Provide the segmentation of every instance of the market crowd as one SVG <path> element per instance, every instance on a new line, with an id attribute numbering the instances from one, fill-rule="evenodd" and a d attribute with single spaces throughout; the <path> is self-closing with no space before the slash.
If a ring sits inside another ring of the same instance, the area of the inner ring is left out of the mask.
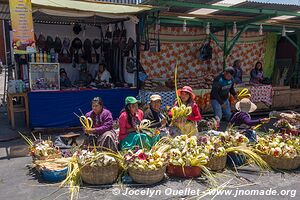
<path id="1" fill-rule="evenodd" d="M 161 109 L 162 101 L 162 97 L 157 94 L 151 95 L 149 105 L 143 112 L 139 107 L 139 102 L 135 97 L 129 96 L 125 98 L 125 107 L 121 110 L 118 120 L 119 129 L 114 131 L 113 122 L 113 118 L 111 112 L 105 108 L 105 104 L 100 97 L 95 97 L 92 101 L 92 110 L 85 115 L 93 121 L 93 128 L 84 130 L 86 136 L 85 145 L 90 145 L 97 144 L 97 146 L 108 148 L 114 151 L 129 149 L 139 146 L 151 148 L 161 137 L 166 136 L 174 137 L 181 134 L 182 123 L 186 123 L 195 130 L 192 134 L 197 134 L 198 123 L 202 118 L 198 106 L 195 101 L 195 95 L 191 87 L 185 86 L 177 91 L 178 98 L 172 107 L 178 107 L 178 101 L 187 107 L 191 107 L 191 111 L 188 115 L 185 120 L 172 120 L 172 108 L 166 111 Z M 228 96 L 232 95 L 237 101 L 238 97 L 233 85 L 242 82 L 242 71 L 240 67 L 240 61 L 236 60 L 233 67 L 228 67 L 214 79 L 211 92 L 211 103 L 214 113 L 214 118 L 216 122 L 216 128 L 218 128 L 221 120 L 225 120 L 230 125 L 242 129 L 250 141 L 256 141 L 256 133 L 250 127 L 269 121 L 267 119 L 252 120 L 249 113 L 256 111 L 256 105 L 247 98 L 240 99 L 235 106 L 236 110 L 235 114 L 231 114 L 231 107 Z M 251 78 L 250 82 L 256 84 L 260 83 L 264 80 L 262 72 L 262 65 L 259 61 L 251 72 Z M 154 130 L 151 134 L 141 129 L 141 124 L 145 118 L 149 121 L 147 128 Z M 101 75 L 99 75 L 97 80 L 102 80 Z"/>

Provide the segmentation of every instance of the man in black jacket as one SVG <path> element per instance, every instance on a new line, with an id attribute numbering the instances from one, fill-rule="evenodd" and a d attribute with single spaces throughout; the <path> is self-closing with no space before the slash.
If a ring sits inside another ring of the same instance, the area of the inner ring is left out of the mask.
<path id="1" fill-rule="evenodd" d="M 214 79 L 212 88 L 211 93 L 211 104 L 213 108 L 214 112 L 214 115 L 216 119 L 221 120 L 223 113 L 226 120 L 229 121 L 231 117 L 231 108 L 229 100 L 229 94 L 232 94 L 237 99 L 237 95 L 234 88 L 234 82 L 233 78 L 235 74 L 235 70 L 231 67 L 227 67 L 224 71 L 224 72 L 220 74 Z"/>
<path id="2" fill-rule="evenodd" d="M 166 120 L 163 114 L 162 114 L 160 109 L 161 105 L 161 96 L 159 95 L 155 95 L 155 94 L 150 97 L 150 108 L 147 109 L 144 114 L 144 119 L 147 119 L 151 121 L 152 122 L 150 128 L 161 128 L 166 126 Z"/>

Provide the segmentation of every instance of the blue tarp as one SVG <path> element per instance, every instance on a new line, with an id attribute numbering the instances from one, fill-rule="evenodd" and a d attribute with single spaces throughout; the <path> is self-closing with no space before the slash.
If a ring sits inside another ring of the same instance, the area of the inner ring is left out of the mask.
<path id="1" fill-rule="evenodd" d="M 137 96 L 139 90 L 133 89 L 112 89 L 110 90 L 95 90 L 73 91 L 44 92 L 30 92 L 28 95 L 29 100 L 30 120 L 30 125 L 32 128 L 43 127 L 41 128 L 52 127 L 66 127 L 79 126 L 80 124 L 79 120 L 74 114 L 74 112 L 81 115 L 79 109 L 81 109 L 84 114 L 91 110 L 91 101 L 96 95 L 102 98 L 104 102 L 104 106 L 112 112 L 114 119 L 118 117 L 121 110 L 124 106 L 124 101 L 127 96 Z"/>

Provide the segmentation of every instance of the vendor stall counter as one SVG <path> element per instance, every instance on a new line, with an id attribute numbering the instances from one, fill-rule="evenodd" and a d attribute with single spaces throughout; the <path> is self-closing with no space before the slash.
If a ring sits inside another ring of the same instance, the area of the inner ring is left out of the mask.
<path id="1" fill-rule="evenodd" d="M 118 117 L 121 110 L 124 106 L 124 101 L 127 96 L 135 96 L 139 93 L 137 89 L 123 88 L 118 89 L 89 90 L 62 91 L 40 92 L 29 92 L 28 95 L 29 100 L 30 120 L 30 126 L 33 128 L 40 128 L 63 127 L 61 128 L 79 126 L 80 124 L 78 117 L 76 117 L 74 113 L 81 115 L 80 109 L 84 114 L 91 110 L 91 101 L 94 97 L 98 96 L 102 98 L 104 103 L 104 107 L 105 107 L 111 111 L 114 119 Z"/>

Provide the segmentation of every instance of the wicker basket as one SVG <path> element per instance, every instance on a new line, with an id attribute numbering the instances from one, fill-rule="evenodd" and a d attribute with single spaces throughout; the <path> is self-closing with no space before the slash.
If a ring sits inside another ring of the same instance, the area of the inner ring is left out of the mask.
<path id="1" fill-rule="evenodd" d="M 153 171 L 147 171 L 134 168 L 129 168 L 128 170 L 129 174 L 135 182 L 143 184 L 154 184 L 159 182 L 162 180 L 163 180 L 165 172 L 166 172 L 166 168 L 165 166 L 161 168 Z"/>
<path id="2" fill-rule="evenodd" d="M 199 177 L 201 175 L 201 171 L 202 171 L 200 167 L 196 166 L 183 166 L 185 167 L 169 164 L 167 168 L 167 173 L 169 176 L 185 178 L 190 178 Z"/>
<path id="3" fill-rule="evenodd" d="M 261 158 L 266 162 L 273 168 L 276 169 L 290 170 L 297 169 L 300 165 L 300 156 L 298 156 L 294 158 L 283 158 L 285 157 L 278 158 L 268 155 L 261 155 Z"/>
<path id="4" fill-rule="evenodd" d="M 34 156 L 32 157 L 33 161 L 38 160 L 46 160 L 51 159 L 62 158 L 62 155 L 60 154 L 51 154 L 53 155 L 43 156 Z"/>
<path id="5" fill-rule="evenodd" d="M 93 185 L 100 184 L 110 184 L 114 183 L 118 176 L 119 168 L 117 164 L 115 164 L 115 165 L 99 167 L 94 167 L 87 165 L 82 167 L 81 170 L 81 177 L 83 181 L 84 182 L 90 184 L 95 184 Z"/>
<path id="6" fill-rule="evenodd" d="M 209 160 L 206 166 L 213 171 L 218 171 L 223 170 L 226 166 L 227 155 L 222 156 L 214 157 L 210 159 Z"/>

